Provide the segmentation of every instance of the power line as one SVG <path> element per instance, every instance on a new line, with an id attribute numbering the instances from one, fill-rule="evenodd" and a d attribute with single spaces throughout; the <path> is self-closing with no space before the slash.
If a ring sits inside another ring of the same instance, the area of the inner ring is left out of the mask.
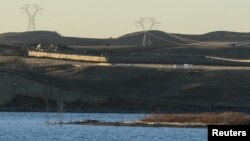
<path id="1" fill-rule="evenodd" d="M 170 36 L 183 42 L 190 43 L 200 43 L 200 41 L 194 40 L 193 40 L 186 38 L 181 37 L 174 34 L 169 33 L 165 32 L 164 33 Z"/>
<path id="2" fill-rule="evenodd" d="M 236 46 L 242 46 L 250 44 L 250 42 L 248 39 L 247 41 L 235 42 L 231 43 L 233 42 L 217 42 L 211 41 L 207 42 L 195 40 L 190 39 L 178 36 L 170 33 L 164 32 L 166 34 L 174 38 L 184 42 L 189 43 L 186 45 L 203 45 L 201 44 L 205 45 L 203 44 L 208 45 L 230 45 L 234 44 Z"/>
<path id="3" fill-rule="evenodd" d="M 169 40 L 156 35 L 149 32 L 145 33 L 150 35 L 151 35 L 151 36 L 166 42 L 178 45 L 185 45 L 183 44 L 172 41 Z"/>
<path id="4" fill-rule="evenodd" d="M 14 17 L 10 18 L 5 21 L 1 21 L 0 23 L 2 27 L 3 24 L 7 24 L 11 23 L 21 17 L 22 15 L 19 14 Z"/>
<path id="5" fill-rule="evenodd" d="M 28 25 L 28 31 L 35 31 L 36 27 L 35 22 L 36 15 L 37 15 L 39 11 L 40 13 L 43 9 L 36 4 L 26 4 L 25 6 L 21 8 L 24 12 L 26 12 L 27 15 L 29 20 Z"/>
<path id="6" fill-rule="evenodd" d="M 56 21 L 51 18 L 50 18 L 43 14 L 41 14 L 41 18 L 42 17 L 46 20 L 53 24 L 61 27 L 68 30 L 69 31 L 71 31 L 73 33 L 81 31 L 82 32 L 91 32 L 89 31 L 83 30 L 70 27 L 66 25 L 62 24 L 61 23 Z"/>
<path id="7" fill-rule="evenodd" d="M 39 28 L 42 28 L 42 30 L 46 30 L 55 31 L 52 26 L 48 24 L 43 22 L 44 21 L 39 21 L 39 25 L 43 25 Z M 45 27 L 47 28 L 44 28 Z"/>
<path id="8" fill-rule="evenodd" d="M 18 15 L 14 17 L 10 18 L 7 20 L 3 21 L 0 23 L 1 27 L 2 27 L 0 31 L 2 32 L 5 31 L 5 33 L 8 32 L 17 32 L 16 29 L 18 28 L 22 28 L 22 24 L 19 24 L 23 21 L 21 21 L 24 15 L 20 15 L 22 14 Z M 14 30 L 12 31 L 8 30 L 10 29 Z"/>
<path id="9" fill-rule="evenodd" d="M 250 41 L 243 43 L 239 43 L 235 45 L 238 47 L 246 45 L 250 45 Z"/>
<path id="10" fill-rule="evenodd" d="M 142 28 L 143 34 L 143 39 L 142 46 L 148 46 L 146 45 L 150 46 L 152 45 L 151 42 L 150 35 L 146 33 L 149 31 L 153 29 L 156 25 L 160 25 L 161 24 L 154 19 L 156 18 L 141 18 L 139 21 L 135 22 L 135 25 L 138 27 Z"/>
<path id="11" fill-rule="evenodd" d="M 250 44 L 250 41 L 234 42 L 235 43 L 229 42 L 219 42 L 211 41 L 207 42 L 195 40 L 190 39 L 178 36 L 177 35 L 165 32 L 164 32 L 165 34 L 170 36 L 180 41 L 184 42 L 183 44 L 172 41 L 169 40 L 164 38 L 151 33 L 147 33 L 149 34 L 150 34 L 150 35 L 162 40 L 170 43 L 174 43 L 178 45 L 192 45 L 196 46 L 205 45 L 230 45 L 234 44 L 236 46 L 242 46 Z"/>
<path id="12" fill-rule="evenodd" d="M 136 32 L 134 33 L 133 33 L 125 35 L 118 37 L 119 38 L 130 37 L 143 34 L 145 33 L 141 32 Z"/>
<path id="13" fill-rule="evenodd" d="M 60 23 L 55 21 L 56 20 L 51 20 L 53 19 L 49 18 L 46 16 L 42 14 L 40 15 L 48 21 L 56 25 L 60 26 L 64 28 L 66 28 L 70 30 L 77 30 L 72 28 L 71 28 Z"/>
<path id="14" fill-rule="evenodd" d="M 143 37 L 142 46 L 150 46 L 152 45 L 150 36 L 152 36 L 161 40 L 171 43 L 179 45 L 200 45 L 204 44 L 209 45 L 229 45 L 242 46 L 250 44 L 250 42 L 249 41 L 235 42 L 234 43 L 230 42 L 212 42 L 214 41 L 207 42 L 190 39 L 175 35 L 175 34 L 164 32 L 166 34 L 176 39 L 185 43 L 187 44 L 184 44 L 169 40 L 151 33 L 148 32 L 153 29 L 155 27 L 160 25 L 160 23 L 153 18 L 142 18 L 134 24 L 138 27 L 142 28 L 142 31 L 144 32 L 133 33 L 135 34 L 130 34 L 120 37 L 128 37 L 143 34 Z M 72 28 L 64 25 L 49 18 L 41 13 L 41 12 L 43 9 L 36 4 L 26 4 L 25 6 L 21 8 L 27 15 L 29 19 L 28 27 L 28 31 L 34 31 L 36 28 L 35 20 L 36 16 L 39 13 L 39 11 L 43 18 L 44 18 L 54 24 L 65 28 L 71 31 L 76 31 L 78 32 L 82 30 Z M 11 21 L 15 18 L 8 20 L 7 22 Z"/>

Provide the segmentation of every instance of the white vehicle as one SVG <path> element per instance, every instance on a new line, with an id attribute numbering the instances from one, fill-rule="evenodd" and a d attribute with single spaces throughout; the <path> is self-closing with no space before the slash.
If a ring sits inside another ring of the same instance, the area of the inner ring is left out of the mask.
<path id="1" fill-rule="evenodd" d="M 173 68 L 176 69 L 177 67 L 177 65 L 173 65 Z"/>
<path id="2" fill-rule="evenodd" d="M 37 51 L 42 51 L 42 44 L 41 43 L 37 45 L 36 50 Z"/>
<path id="3" fill-rule="evenodd" d="M 184 69 L 192 69 L 193 68 L 193 64 L 184 64 Z"/>

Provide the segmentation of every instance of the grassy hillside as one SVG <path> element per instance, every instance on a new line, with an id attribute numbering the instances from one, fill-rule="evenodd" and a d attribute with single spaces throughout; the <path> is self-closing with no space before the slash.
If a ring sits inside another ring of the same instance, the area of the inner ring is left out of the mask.
<path id="1" fill-rule="evenodd" d="M 210 65 L 233 66 L 231 65 L 240 66 L 249 66 L 250 63 L 236 62 L 224 61 L 220 60 L 216 60 L 205 58 L 208 56 L 233 59 L 246 60 L 250 59 L 250 56 L 248 52 L 250 52 L 250 47 L 229 47 L 209 46 L 205 47 L 195 46 L 181 46 L 177 47 L 159 46 L 145 47 L 137 46 L 139 47 L 133 46 L 113 46 L 107 47 L 104 46 L 100 47 L 83 47 L 80 49 L 76 49 L 75 51 L 77 54 L 92 55 L 104 56 L 108 58 L 111 63 L 146 63 L 169 64 L 182 64 L 189 63 L 187 64 L 206 65 Z"/>
<path id="2" fill-rule="evenodd" d="M 27 51 L 26 53 L 26 49 L 27 48 L 16 45 L 11 45 L 3 43 L 0 43 L 0 55 L 3 56 L 22 56 L 26 55 Z"/>
<path id="3" fill-rule="evenodd" d="M 174 43 L 184 44 L 188 43 L 174 37 L 175 36 L 176 36 L 188 39 L 200 41 L 222 41 L 226 42 L 227 41 L 231 42 L 244 41 L 249 41 L 250 39 L 250 33 L 241 33 L 233 32 L 221 31 L 217 31 L 200 35 L 177 34 L 173 33 L 169 33 L 161 31 L 157 31 L 153 30 L 154 31 L 149 31 L 150 36 L 152 45 L 155 46 L 176 46 L 176 44 Z M 134 32 L 136 33 L 132 33 L 124 35 L 116 39 L 111 42 L 111 45 L 120 46 L 118 45 L 129 46 L 138 46 L 142 45 L 143 36 L 143 32 Z M 171 42 L 166 42 L 166 41 L 170 41 Z"/>
<path id="4" fill-rule="evenodd" d="M 34 31 L 32 32 L 28 32 L 12 33 L 8 33 L 0 34 L 0 42 L 16 43 L 17 44 L 36 45 L 40 43 L 47 44 L 69 45 L 77 45 L 88 46 L 105 45 L 105 43 L 109 40 L 107 39 L 97 39 L 85 38 L 67 37 L 61 36 L 61 35 L 55 32 L 45 31 Z"/>
<path id="5" fill-rule="evenodd" d="M 22 69 L 0 70 L 1 86 L 6 88 L 1 90 L 1 97 L 2 108 L 25 108 L 32 107 L 32 103 L 41 102 L 46 97 L 51 99 L 51 101 L 55 101 L 59 98 L 63 99 L 66 110 L 81 110 L 104 111 L 147 111 L 188 112 L 226 111 L 250 111 L 250 107 L 249 102 L 250 98 L 249 93 L 250 76 L 249 71 L 217 71 L 177 70 L 166 70 L 120 67 L 87 67 L 78 68 L 74 66 L 53 66 L 49 67 L 37 67 Z M 36 108 L 44 109 L 43 105 Z M 16 89 L 8 88 L 10 86 Z M 35 92 L 32 88 L 36 88 Z"/>
<path id="6" fill-rule="evenodd" d="M 148 47 L 141 47 L 141 39 L 142 35 L 130 36 L 131 34 L 120 37 L 112 40 L 71 38 L 63 37 L 56 33 L 38 32 L 29 32 L 25 33 L 12 33 L 0 35 L 0 41 L 6 41 L 19 44 L 19 45 L 0 44 L 0 55 L 12 55 L 7 57 L 0 56 L 0 110 L 8 109 L 21 110 L 43 110 L 45 105 L 45 101 L 48 100 L 52 108 L 56 109 L 56 103 L 58 100 L 63 101 L 66 110 L 77 111 L 117 111 L 121 112 L 132 111 L 151 111 L 149 112 L 161 111 L 173 113 L 236 111 L 250 112 L 250 96 L 249 94 L 250 74 L 249 70 L 242 70 L 243 66 L 250 66 L 249 62 L 234 62 L 219 60 L 208 58 L 205 56 L 212 56 L 231 59 L 248 60 L 250 59 L 248 46 L 241 47 L 219 46 L 193 46 L 189 45 L 177 46 L 169 44 L 165 44 L 159 40 L 152 39 L 152 43 L 158 43 L 159 45 Z M 61 43 L 63 42 L 72 45 L 70 50 L 65 51 L 61 49 L 58 53 L 93 55 L 103 56 L 108 58 L 110 65 L 106 66 L 101 66 L 97 64 L 75 61 L 22 57 L 23 58 L 14 57 L 22 55 L 25 51 L 20 44 L 32 44 L 42 39 L 48 43 L 51 41 Z M 248 33 L 215 32 L 202 35 L 178 35 L 180 36 L 205 41 L 209 40 L 228 41 L 233 41 L 248 40 L 249 36 Z M 222 69 L 187 69 L 176 69 L 136 67 L 131 67 L 131 64 L 181 64 L 208 65 L 208 67 L 214 66 L 218 66 Z M 150 31 L 152 33 L 177 42 L 178 41 L 165 33 L 158 31 Z M 239 66 L 239 69 L 224 69 L 222 68 L 228 66 Z M 132 63 L 122 67 L 118 65 L 120 63 Z M 112 46 L 103 46 L 108 42 Z M 88 46 L 80 46 L 83 44 Z"/>
<path id="7" fill-rule="evenodd" d="M 121 36 L 117 38 L 110 39 L 106 38 L 102 39 L 92 38 L 67 37 L 61 35 L 55 32 L 45 31 L 34 31 L 32 32 L 9 33 L 0 34 L 0 42 L 5 42 L 23 44 L 39 44 L 37 43 L 52 44 L 66 45 L 77 46 L 106 46 L 104 45 L 113 46 L 141 46 L 143 38 L 143 32 L 138 32 L 126 34 Z M 171 42 L 182 43 L 180 44 L 187 43 L 173 37 L 172 35 L 181 37 L 193 40 L 204 41 L 231 41 L 229 42 L 238 41 L 250 41 L 250 33 L 242 33 L 222 31 L 218 31 L 200 35 L 177 34 L 171 33 L 171 34 L 161 31 L 149 31 L 149 34 L 152 34 L 150 38 L 153 46 L 176 46 L 176 44 Z M 170 41 L 170 42 L 162 41 L 162 39 Z"/>

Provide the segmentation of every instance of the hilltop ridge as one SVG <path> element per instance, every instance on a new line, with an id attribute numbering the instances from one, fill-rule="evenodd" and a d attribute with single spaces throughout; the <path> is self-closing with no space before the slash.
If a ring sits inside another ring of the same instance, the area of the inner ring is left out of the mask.
<path id="1" fill-rule="evenodd" d="M 72 37 L 62 36 L 56 32 L 46 31 L 33 31 L 31 32 L 16 32 L 6 33 L 0 34 L 0 42 L 6 42 L 20 44 L 36 44 L 40 43 L 51 44 L 56 44 L 72 46 L 106 46 L 104 45 L 113 46 L 141 46 L 143 37 L 143 32 L 136 32 L 125 34 L 119 37 L 115 38 L 90 38 Z M 170 42 L 182 43 L 186 43 L 182 41 L 173 37 L 173 36 L 177 36 L 182 38 L 186 38 L 191 40 L 206 41 L 243 41 L 250 40 L 250 33 L 231 32 L 225 31 L 217 31 L 199 35 L 184 34 L 168 33 L 163 31 L 153 30 L 148 32 L 150 34 L 151 42 L 153 46 L 159 46 L 174 45 Z M 171 42 L 163 41 L 167 40 Z"/>

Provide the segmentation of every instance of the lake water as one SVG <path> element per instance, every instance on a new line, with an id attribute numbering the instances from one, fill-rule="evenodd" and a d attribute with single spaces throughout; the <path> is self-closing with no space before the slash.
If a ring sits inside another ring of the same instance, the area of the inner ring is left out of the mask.
<path id="1" fill-rule="evenodd" d="M 18 113 L 0 112 L 0 141 L 207 141 L 207 129 L 199 128 L 169 128 L 135 127 L 124 127 L 102 126 L 69 125 L 48 125 L 44 122 L 46 122 L 48 118 L 46 113 Z M 139 119 L 146 116 L 143 114 L 107 114 L 99 113 L 101 114 L 89 113 L 64 113 L 64 121 L 77 121 L 87 119 L 92 119 L 104 121 L 129 121 Z M 56 121 L 58 117 L 56 113 L 50 113 L 49 116 L 50 121 Z"/>

